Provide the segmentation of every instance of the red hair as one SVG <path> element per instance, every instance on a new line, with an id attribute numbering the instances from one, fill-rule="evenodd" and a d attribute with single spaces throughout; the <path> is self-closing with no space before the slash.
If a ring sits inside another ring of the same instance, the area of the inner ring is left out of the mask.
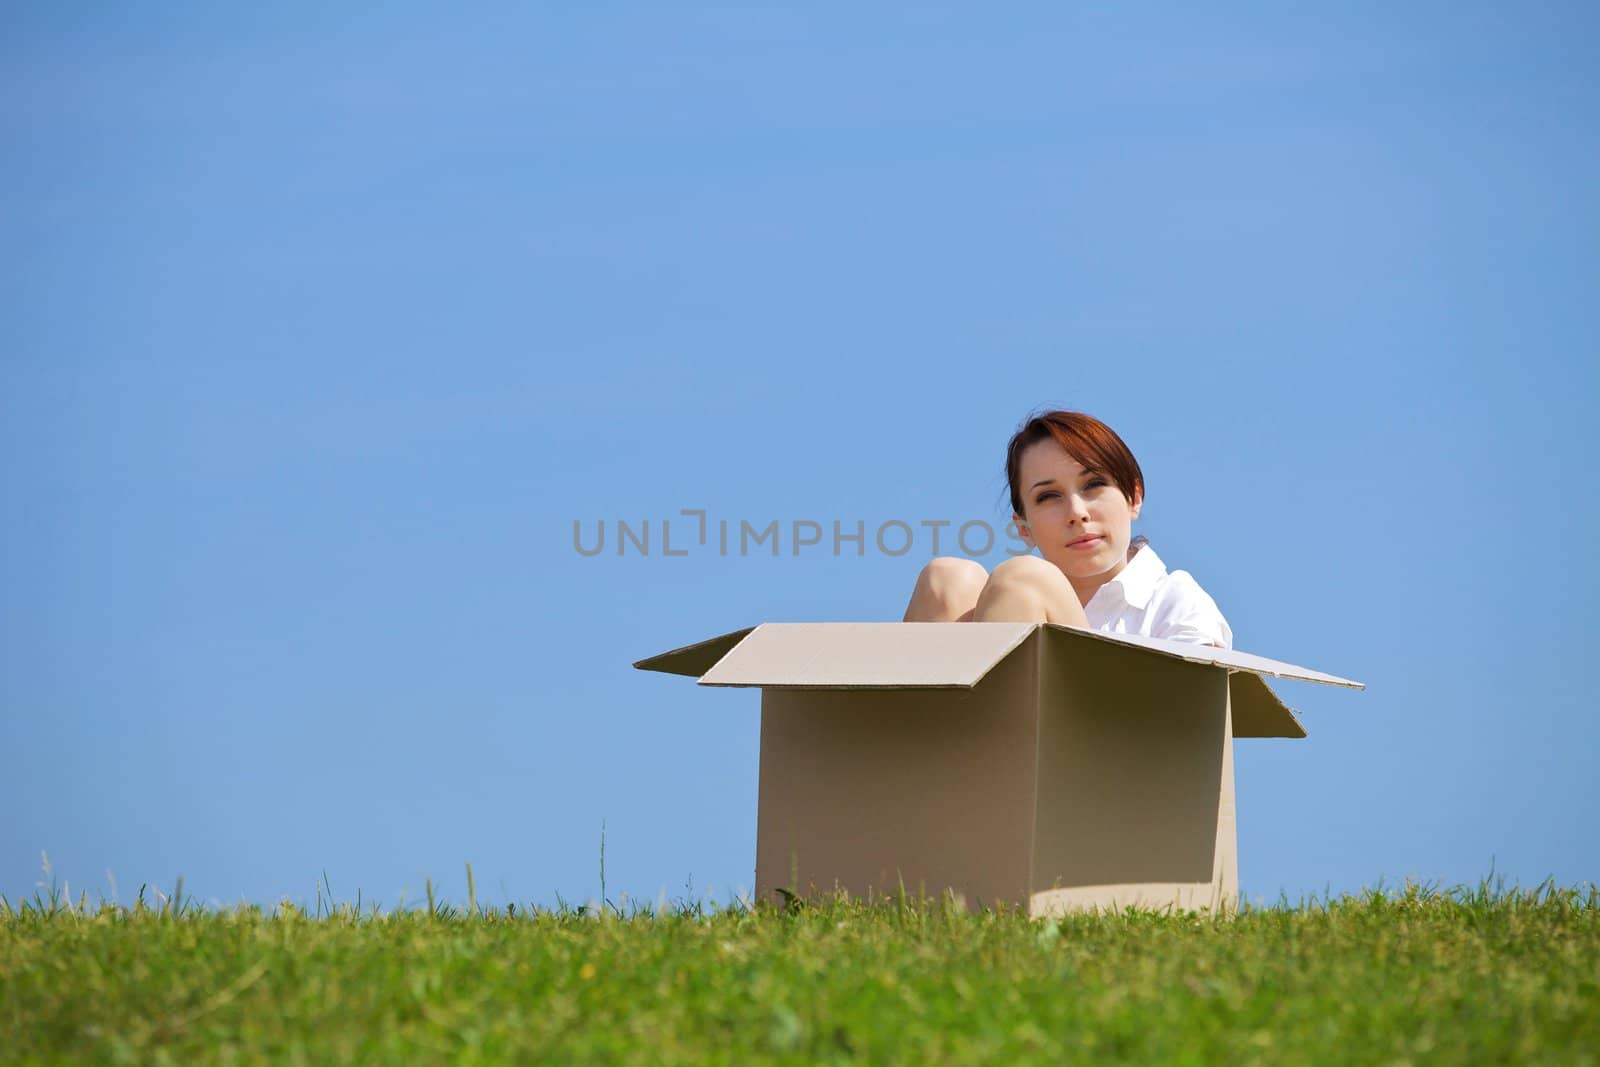
<path id="1" fill-rule="evenodd" d="M 1126 444 L 1108 425 L 1087 414 L 1056 410 L 1030 417 L 1009 441 L 1007 452 L 1006 471 L 1014 515 L 1025 515 L 1019 484 L 1021 455 L 1029 446 L 1044 440 L 1053 440 L 1084 468 L 1103 475 L 1118 487 L 1130 504 L 1144 496 L 1144 481 L 1139 464 Z"/>

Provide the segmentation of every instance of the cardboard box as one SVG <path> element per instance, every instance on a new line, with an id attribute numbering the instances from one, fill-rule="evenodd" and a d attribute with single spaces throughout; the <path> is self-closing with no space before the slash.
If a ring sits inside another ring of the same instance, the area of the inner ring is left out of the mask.
<path id="1" fill-rule="evenodd" d="M 1040 623 L 765 623 L 638 661 L 636 668 L 697 677 L 701 685 L 758 687 L 762 689 L 756 893 L 768 901 L 779 888 L 803 895 L 841 888 L 856 895 L 953 893 L 969 906 L 1005 904 L 1038 915 L 1109 906 L 1233 910 L 1238 894 L 1232 738 L 1305 737 L 1303 726 L 1262 679 L 1266 675 L 1362 689 L 1360 683 L 1239 652 Z"/>

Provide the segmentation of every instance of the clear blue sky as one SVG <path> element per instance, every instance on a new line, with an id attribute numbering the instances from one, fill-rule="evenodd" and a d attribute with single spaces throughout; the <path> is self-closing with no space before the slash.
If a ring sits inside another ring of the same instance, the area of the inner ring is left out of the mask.
<path id="1" fill-rule="evenodd" d="M 1218 599 L 1242 649 L 1366 680 L 1365 694 L 1282 683 L 1311 737 L 1237 745 L 1242 883 L 1252 899 L 1420 879 L 1600 882 L 1593 658 L 1600 262 L 1600 20 L 1591 4 L 1340 5 L 1338 12 L 1081 4 L 1007 8 L 608 8 L 6 7 L 0 39 L 0 388 L 0 893 L 31 894 L 44 850 L 75 892 L 184 884 L 203 901 L 309 899 L 324 870 L 339 897 L 416 901 L 427 877 L 458 898 L 471 860 L 482 898 L 546 903 L 596 894 L 602 820 L 609 892 L 645 897 L 748 889 L 754 860 L 758 696 L 631 670 L 641 656 L 761 620 L 898 620 L 929 538 L 905 556 L 759 555 L 578 555 L 572 523 L 660 520 L 699 507 L 714 521 L 1004 521 L 1002 447 L 1021 416 L 1043 404 L 1090 410 L 1118 428 L 1142 460 L 1150 492 L 1139 530 Z"/>

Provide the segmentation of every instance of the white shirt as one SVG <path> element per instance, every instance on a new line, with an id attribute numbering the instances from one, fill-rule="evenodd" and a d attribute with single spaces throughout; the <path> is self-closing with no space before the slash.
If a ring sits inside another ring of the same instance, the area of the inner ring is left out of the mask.
<path id="1" fill-rule="evenodd" d="M 1103 632 L 1146 636 L 1232 648 L 1232 632 L 1216 604 L 1187 571 L 1169 571 L 1150 546 L 1142 545 L 1118 575 L 1099 588 L 1084 609 L 1090 627 Z"/>

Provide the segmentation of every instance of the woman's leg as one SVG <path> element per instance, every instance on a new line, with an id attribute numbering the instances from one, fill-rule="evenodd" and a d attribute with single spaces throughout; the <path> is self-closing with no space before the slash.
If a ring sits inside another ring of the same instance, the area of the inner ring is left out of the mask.
<path id="1" fill-rule="evenodd" d="M 1027 555 L 1011 558 L 997 565 L 981 592 L 972 616 L 973 621 L 1051 622 L 1087 628 L 1088 624 L 1082 605 L 1067 578 L 1056 566 L 1039 557 Z"/>
<path id="2" fill-rule="evenodd" d="M 990 575 L 975 560 L 953 557 L 940 557 L 932 560 L 920 573 L 903 620 L 907 622 L 941 622 L 969 620 Z"/>

